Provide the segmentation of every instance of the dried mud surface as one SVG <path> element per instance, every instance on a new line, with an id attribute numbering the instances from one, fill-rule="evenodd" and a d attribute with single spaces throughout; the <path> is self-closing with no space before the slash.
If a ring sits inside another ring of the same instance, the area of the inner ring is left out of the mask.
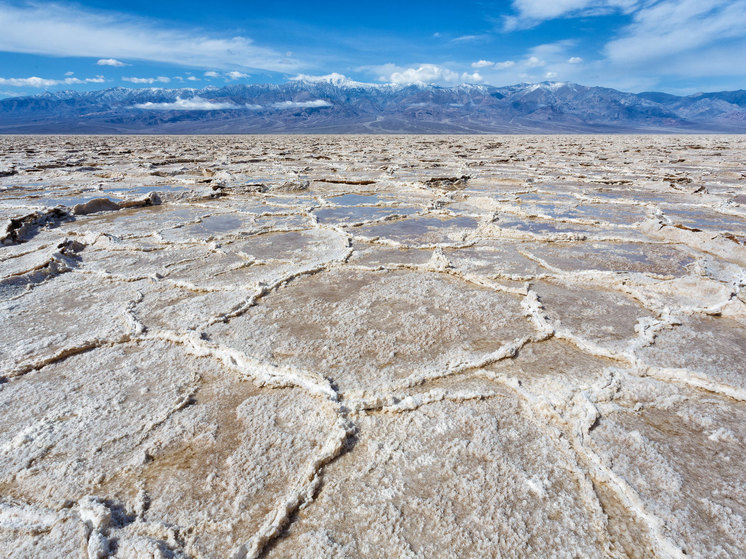
<path id="1" fill-rule="evenodd" d="M 170 558 L 600 557 L 735 558 L 746 554 L 746 138 L 737 136 L 367 137 L 363 136 L 223 137 L 0 137 L 0 521 L 0 557 Z"/>

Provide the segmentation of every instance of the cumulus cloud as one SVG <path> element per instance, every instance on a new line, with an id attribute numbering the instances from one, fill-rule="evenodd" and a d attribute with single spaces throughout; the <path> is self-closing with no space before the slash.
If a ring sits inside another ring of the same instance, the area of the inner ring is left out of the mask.
<path id="1" fill-rule="evenodd" d="M 272 49 L 255 45 L 251 39 L 241 36 L 223 36 L 192 28 L 177 28 L 172 24 L 151 19 L 137 18 L 113 12 L 99 12 L 68 4 L 38 3 L 21 4 L 0 0 L 0 51 L 58 56 L 95 57 L 106 56 L 115 59 L 144 60 L 195 67 L 210 67 L 228 70 L 239 68 L 255 68 L 272 71 L 291 72 L 300 67 L 297 62 Z"/>
<path id="2" fill-rule="evenodd" d="M 231 71 L 226 74 L 227 78 L 231 80 L 236 80 L 245 78 L 249 77 L 249 75 L 238 71 Z"/>
<path id="3" fill-rule="evenodd" d="M 204 71 L 204 76 L 210 78 L 217 78 L 221 75 L 218 72 L 214 71 L 206 71 L 205 73 Z"/>
<path id="4" fill-rule="evenodd" d="M 483 81 L 483 77 L 477 72 L 470 73 L 466 72 L 460 73 L 448 67 L 428 63 L 419 65 L 415 67 L 401 67 L 394 64 L 387 64 L 380 66 L 367 67 L 366 69 L 377 73 L 378 81 L 400 86 L 433 84 L 450 85 L 461 83 L 477 83 Z"/>
<path id="5" fill-rule="evenodd" d="M 474 68 L 484 68 L 492 66 L 496 63 L 486 60 L 480 60 L 476 62 L 474 62 L 470 65 Z"/>
<path id="6" fill-rule="evenodd" d="M 44 78 L 33 76 L 28 78 L 0 78 L 0 85 L 7 85 L 15 87 L 34 87 L 36 88 L 51 87 L 59 85 L 74 85 L 90 83 L 101 83 L 106 82 L 102 75 L 94 78 L 81 79 L 73 77 L 68 77 L 61 80 Z"/>
<path id="7" fill-rule="evenodd" d="M 96 64 L 101 66 L 105 66 L 120 67 L 128 66 L 130 65 L 113 58 L 107 58 L 105 59 L 99 59 Z"/>
<path id="8" fill-rule="evenodd" d="M 578 64 L 582 62 L 584 60 L 580 57 L 577 57 L 573 56 L 575 57 L 570 57 L 567 61 L 568 63 L 573 64 Z"/>
<path id="9" fill-rule="evenodd" d="M 547 79 L 551 79 L 556 78 L 558 74 L 557 73 L 552 71 L 549 71 L 545 73 L 544 77 Z"/>
<path id="10" fill-rule="evenodd" d="M 448 82 L 454 82 L 458 80 L 459 74 L 449 69 L 433 64 L 423 64 L 416 68 L 409 68 L 393 72 L 387 77 L 383 77 L 383 81 L 388 81 L 393 84 L 400 85 L 424 84 L 435 83 L 443 81 Z"/>
<path id="11" fill-rule="evenodd" d="M 260 109 L 261 105 L 238 105 L 234 103 L 213 101 L 196 96 L 188 99 L 177 97 L 176 101 L 159 103 L 149 102 L 134 105 L 133 108 L 148 110 L 190 111 L 223 110 L 248 109 Z"/>
<path id="12" fill-rule="evenodd" d="M 200 81 L 199 78 L 198 78 L 194 76 L 188 76 L 186 79 L 189 81 Z"/>
<path id="13" fill-rule="evenodd" d="M 128 82 L 138 84 L 152 84 L 157 82 L 160 83 L 168 83 L 172 80 L 168 77 L 163 76 L 159 76 L 155 78 L 126 77 L 122 77 L 122 80 Z"/>
<path id="14" fill-rule="evenodd" d="M 299 102 L 293 101 L 286 101 L 275 103 L 271 106 L 278 109 L 310 108 L 315 108 L 330 107 L 333 105 L 326 100 L 316 99 L 318 100 L 304 101 Z"/>
<path id="15" fill-rule="evenodd" d="M 483 81 L 483 77 L 477 72 L 473 72 L 472 74 L 465 72 L 461 76 L 461 81 L 465 83 L 478 83 Z"/>

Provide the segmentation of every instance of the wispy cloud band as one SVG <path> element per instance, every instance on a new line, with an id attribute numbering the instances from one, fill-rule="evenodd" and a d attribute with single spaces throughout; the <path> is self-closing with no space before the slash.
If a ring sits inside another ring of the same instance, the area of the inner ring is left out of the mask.
<path id="1" fill-rule="evenodd" d="M 109 57 L 115 61 L 121 58 L 132 60 L 146 60 L 188 66 L 226 69 L 251 68 L 283 72 L 297 71 L 299 63 L 271 49 L 254 45 L 251 39 L 242 36 L 226 37 L 211 35 L 195 29 L 176 29 L 161 22 L 106 12 L 95 12 L 60 4 L 11 4 L 0 0 L 0 51 L 58 56 Z"/>
<path id="2" fill-rule="evenodd" d="M 312 108 L 330 107 L 333 105 L 329 102 L 321 99 L 306 101 L 286 101 L 275 103 L 271 106 L 278 109 Z"/>
<path id="3" fill-rule="evenodd" d="M 258 105 L 239 105 L 234 103 L 228 102 L 211 101 L 198 96 L 187 99 L 177 97 L 176 101 L 155 103 L 156 102 L 148 102 L 134 105 L 133 108 L 148 110 L 194 111 L 218 110 L 255 109 L 262 108 Z"/>
<path id="4" fill-rule="evenodd" d="M 190 98 L 185 98 L 177 97 L 176 101 L 162 102 L 147 102 L 134 105 L 130 108 L 145 110 L 172 111 L 195 111 L 218 110 L 250 110 L 255 111 L 265 109 L 277 109 L 275 110 L 306 108 L 318 108 L 331 107 L 333 103 L 320 99 L 305 101 L 285 101 L 275 103 L 268 107 L 257 104 L 239 104 L 228 101 L 220 101 L 210 100 L 199 96 L 195 96 Z"/>
<path id="5" fill-rule="evenodd" d="M 105 79 L 101 76 L 90 78 L 81 79 L 73 77 L 69 77 L 62 79 L 52 79 L 34 76 L 26 78 L 0 78 L 0 85 L 4 85 L 16 87 L 29 87 L 40 88 L 51 87 L 59 85 L 77 85 L 89 83 L 104 83 Z"/>

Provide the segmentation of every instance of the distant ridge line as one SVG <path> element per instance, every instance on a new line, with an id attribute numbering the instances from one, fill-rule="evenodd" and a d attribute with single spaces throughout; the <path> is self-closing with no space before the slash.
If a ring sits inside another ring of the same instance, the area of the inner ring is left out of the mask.
<path id="1" fill-rule="evenodd" d="M 281 84 L 234 84 L 223 87 L 189 88 L 132 88 L 118 87 L 86 92 L 62 91 L 0 99 L 0 133 L 138 134 L 349 133 L 459 134 L 512 133 L 746 133 L 746 90 L 709 92 L 685 96 L 658 92 L 628 93 L 609 88 L 585 86 L 568 82 L 546 82 L 498 87 L 483 85 L 460 85 L 456 86 L 368 84 L 346 80 L 296 80 Z"/>

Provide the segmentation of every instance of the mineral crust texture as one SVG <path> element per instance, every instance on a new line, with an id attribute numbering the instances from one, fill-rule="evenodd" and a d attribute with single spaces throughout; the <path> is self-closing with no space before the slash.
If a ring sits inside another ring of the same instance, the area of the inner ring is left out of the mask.
<path id="1" fill-rule="evenodd" d="M 746 138 L 737 136 L 435 136 L 51 137 L 0 137 L 0 181 L 0 558 L 523 558 L 746 558 Z"/>

